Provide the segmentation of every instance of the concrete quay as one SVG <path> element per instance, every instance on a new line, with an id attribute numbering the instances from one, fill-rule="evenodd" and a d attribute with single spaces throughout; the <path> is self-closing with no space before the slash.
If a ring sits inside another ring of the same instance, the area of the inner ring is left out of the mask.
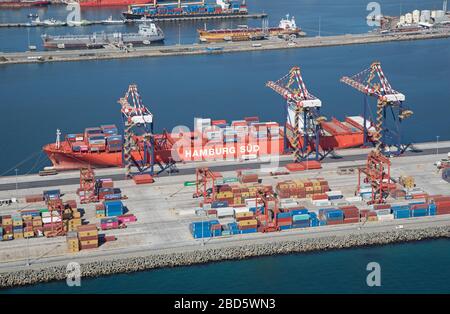
<path id="1" fill-rule="evenodd" d="M 259 51 L 266 51 L 284 49 L 306 48 L 364 44 L 379 43 L 399 41 L 438 39 L 446 38 L 450 37 L 450 30 L 442 29 L 443 30 L 416 32 L 412 33 L 390 33 L 384 34 L 378 33 L 350 34 L 333 36 L 315 37 L 307 37 L 299 38 L 289 41 L 278 38 L 273 38 L 261 41 L 249 41 L 200 44 L 196 43 L 190 44 L 129 48 L 110 47 L 101 49 L 81 50 L 32 51 L 22 52 L 0 53 L 0 65 L 31 63 L 58 62 L 63 61 L 80 61 L 114 59 L 173 56 L 229 53 L 234 52 Z"/>

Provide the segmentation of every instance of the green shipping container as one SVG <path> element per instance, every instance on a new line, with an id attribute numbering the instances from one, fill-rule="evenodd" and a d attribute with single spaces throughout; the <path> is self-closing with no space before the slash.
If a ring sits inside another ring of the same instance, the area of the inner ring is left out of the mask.
<path id="1" fill-rule="evenodd" d="M 299 215 L 293 215 L 293 220 L 294 222 L 298 221 L 302 221 L 309 220 L 310 218 L 309 214 L 301 214 Z"/>

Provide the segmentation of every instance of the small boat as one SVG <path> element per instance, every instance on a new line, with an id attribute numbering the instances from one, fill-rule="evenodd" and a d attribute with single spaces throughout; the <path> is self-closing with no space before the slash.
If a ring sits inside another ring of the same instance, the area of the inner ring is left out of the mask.
<path id="1" fill-rule="evenodd" d="M 63 21 L 58 20 L 51 18 L 52 19 L 47 19 L 42 22 L 43 24 L 43 26 L 63 26 L 67 25 L 67 23 Z"/>
<path id="2" fill-rule="evenodd" d="M 82 20 L 80 21 L 68 21 L 67 24 L 69 26 L 85 26 L 90 25 L 93 23 L 87 20 Z"/>
<path id="3" fill-rule="evenodd" d="M 102 24 L 109 25 L 113 25 L 124 24 L 125 22 L 125 21 L 121 19 L 119 20 L 113 20 L 112 16 L 111 15 L 108 19 L 104 20 L 101 21 Z"/>

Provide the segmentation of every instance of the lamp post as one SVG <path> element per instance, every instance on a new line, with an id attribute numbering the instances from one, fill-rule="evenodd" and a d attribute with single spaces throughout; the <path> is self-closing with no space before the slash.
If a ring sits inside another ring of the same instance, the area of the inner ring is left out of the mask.
<path id="1" fill-rule="evenodd" d="M 436 151 L 436 155 L 439 155 L 439 136 L 436 136 L 436 144 L 437 142 Z"/>

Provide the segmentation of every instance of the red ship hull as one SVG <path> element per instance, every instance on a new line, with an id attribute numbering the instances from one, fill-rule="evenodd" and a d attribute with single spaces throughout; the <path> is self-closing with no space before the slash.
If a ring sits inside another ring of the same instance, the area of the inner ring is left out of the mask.
<path id="1" fill-rule="evenodd" d="M 80 0 L 79 3 L 81 7 L 87 7 L 118 6 L 126 6 L 136 4 L 145 4 L 151 2 L 150 0 L 84 0 L 86 1 Z"/>

